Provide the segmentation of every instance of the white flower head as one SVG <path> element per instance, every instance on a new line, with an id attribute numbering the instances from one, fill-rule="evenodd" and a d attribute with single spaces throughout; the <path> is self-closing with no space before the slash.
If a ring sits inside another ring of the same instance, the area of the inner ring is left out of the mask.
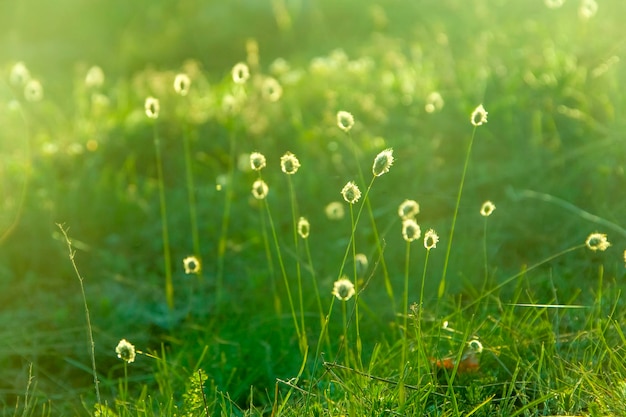
<path id="1" fill-rule="evenodd" d="M 411 242 L 417 239 L 421 236 L 421 231 L 420 227 L 414 219 L 409 218 L 402 221 L 402 234 L 405 241 Z"/>
<path id="2" fill-rule="evenodd" d="M 403 201 L 400 205 L 398 209 L 398 214 L 401 219 L 414 218 L 420 211 L 420 207 L 418 203 L 414 200 L 407 199 Z"/>
<path id="3" fill-rule="evenodd" d="M 309 235 L 310 231 L 310 224 L 308 220 L 304 217 L 300 217 L 297 224 L 297 231 L 301 238 L 303 239 L 307 239 Z"/>
<path id="4" fill-rule="evenodd" d="M 99 88 L 103 85 L 105 80 L 105 76 L 104 72 L 101 67 L 96 65 L 89 68 L 85 77 L 85 86 L 88 88 Z"/>
<path id="5" fill-rule="evenodd" d="M 191 84 L 191 79 L 186 73 L 180 73 L 176 75 L 174 82 L 174 88 L 175 92 L 181 96 L 186 96 L 189 92 Z"/>
<path id="6" fill-rule="evenodd" d="M 134 362 L 136 354 L 135 346 L 130 343 L 125 339 L 121 339 L 115 350 L 117 357 L 123 360 L 128 363 Z"/>
<path id="7" fill-rule="evenodd" d="M 250 164 L 252 169 L 256 171 L 260 171 L 261 169 L 265 168 L 266 164 L 266 159 L 264 155 L 258 152 L 253 152 L 250 156 Z"/>
<path id="8" fill-rule="evenodd" d="M 435 91 L 430 93 L 426 99 L 425 110 L 428 113 L 433 113 L 441 110 L 444 105 L 444 101 L 440 93 Z"/>
<path id="9" fill-rule="evenodd" d="M 147 117 L 153 119 L 157 119 L 159 115 L 160 107 L 159 100 L 153 97 L 147 97 L 144 104 Z"/>
<path id="10" fill-rule="evenodd" d="M 367 271 L 369 263 L 366 255 L 362 253 L 358 253 L 357 255 L 356 253 L 354 260 L 356 268 L 356 273 L 358 277 L 363 277 Z"/>
<path id="11" fill-rule="evenodd" d="M 32 102 L 40 102 L 43 98 L 44 92 L 42 84 L 36 79 L 30 79 L 26 84 L 24 88 L 24 96 L 27 101 Z"/>
<path id="12" fill-rule="evenodd" d="M 253 183 L 252 190 L 253 197 L 259 200 L 265 199 L 269 191 L 269 187 L 268 186 L 263 180 L 259 179 Z"/>
<path id="13" fill-rule="evenodd" d="M 271 102 L 275 102 L 279 100 L 282 96 L 283 91 L 282 87 L 279 82 L 275 79 L 271 77 L 267 77 L 263 82 L 261 88 L 262 96 L 267 100 Z"/>
<path id="14" fill-rule="evenodd" d="M 346 111 L 339 111 L 337 114 L 337 124 L 339 128 L 345 132 L 349 132 L 353 126 L 355 121 L 354 122 L 354 118 L 352 114 Z"/>
<path id="15" fill-rule="evenodd" d="M 430 229 L 425 233 L 424 238 L 424 246 L 427 250 L 431 250 L 432 248 L 436 248 L 436 246 L 439 241 L 439 237 L 433 229 Z"/>
<path id="16" fill-rule="evenodd" d="M 333 220 L 338 220 L 342 219 L 345 215 L 345 211 L 344 207 L 342 203 L 338 201 L 333 201 L 326 206 L 324 210 L 326 215 L 328 219 Z"/>
<path id="17" fill-rule="evenodd" d="M 544 0 L 545 6 L 551 9 L 556 9 L 562 7 L 565 2 L 565 0 Z"/>
<path id="18" fill-rule="evenodd" d="M 372 171 L 374 176 L 378 177 L 388 172 L 394 161 L 393 153 L 393 149 L 389 148 L 382 151 L 376 156 L 372 167 Z"/>
<path id="19" fill-rule="evenodd" d="M 359 200 L 361 196 L 361 192 L 358 187 L 354 182 L 350 181 L 345 185 L 341 191 L 341 193 L 345 201 L 351 204 L 355 204 Z"/>
<path id="20" fill-rule="evenodd" d="M 10 75 L 10 83 L 15 86 L 20 87 L 25 86 L 28 81 L 30 81 L 31 77 L 30 72 L 24 63 L 20 61 L 14 64 L 11 70 Z"/>
<path id="21" fill-rule="evenodd" d="M 580 19 L 587 20 L 593 17 L 597 13 L 598 9 L 598 3 L 594 0 L 582 0 L 578 11 Z"/>
<path id="22" fill-rule="evenodd" d="M 250 75 L 249 67 L 245 63 L 241 62 L 235 65 L 232 69 L 231 73 L 233 81 L 237 84 L 244 84 L 249 79 Z"/>
<path id="23" fill-rule="evenodd" d="M 473 352 L 478 353 L 482 353 L 483 349 L 483 345 L 482 344 L 479 340 L 475 339 L 471 339 L 467 344 L 468 348 L 472 350 Z"/>
<path id="24" fill-rule="evenodd" d="M 476 126 L 480 126 L 486 123 L 487 123 L 487 119 L 488 113 L 485 109 L 481 103 L 472 113 L 471 116 L 471 121 L 472 125 Z"/>
<path id="25" fill-rule="evenodd" d="M 599 233 L 593 233 L 588 236 L 585 242 L 586 247 L 593 251 L 604 251 L 611 246 L 607 239 L 607 235 Z"/>
<path id="26" fill-rule="evenodd" d="M 489 217 L 493 212 L 496 208 L 496 206 L 490 201 L 485 201 L 482 205 L 480 210 L 480 214 L 484 217 Z"/>
<path id="27" fill-rule="evenodd" d="M 280 159 L 281 169 L 285 174 L 292 175 L 296 173 L 301 165 L 298 159 L 295 155 L 290 152 L 286 152 Z"/>
<path id="28" fill-rule="evenodd" d="M 189 256 L 183 259 L 183 264 L 185 272 L 185 274 L 199 274 L 201 270 L 201 264 L 199 260 L 196 256 Z"/>
<path id="29" fill-rule="evenodd" d="M 346 301 L 355 295 L 355 289 L 353 283 L 348 279 L 345 276 L 335 282 L 333 288 L 332 294 L 336 296 L 339 300 Z"/>

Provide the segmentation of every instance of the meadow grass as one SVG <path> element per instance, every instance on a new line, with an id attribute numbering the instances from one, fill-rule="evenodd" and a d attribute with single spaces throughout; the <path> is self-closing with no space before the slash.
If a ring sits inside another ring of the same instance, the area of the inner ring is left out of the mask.
<path id="1" fill-rule="evenodd" d="M 22 63 L 8 62 L 0 93 L 2 214 L 0 218 L 2 329 L 0 404 L 2 415 L 189 416 L 332 416 L 357 415 L 496 416 L 601 416 L 626 414 L 626 314 L 622 291 L 626 265 L 624 174 L 623 112 L 626 99 L 619 87 L 626 81 L 616 58 L 625 48 L 609 36 L 590 36 L 600 28 L 618 33 L 617 6 L 595 9 L 595 2 L 584 0 L 579 7 L 552 1 L 505 11 L 496 1 L 481 1 L 462 19 L 451 4 L 433 7 L 433 20 L 403 40 L 384 21 L 402 23 L 403 10 L 371 5 L 371 23 L 358 47 L 321 55 L 263 56 L 264 44 L 250 38 L 241 52 L 245 57 L 210 72 L 194 59 L 180 66 L 109 75 L 99 67 L 79 66 L 71 95 L 49 94 L 45 71 Z M 274 11 L 284 30 L 287 8 Z M 553 20 L 555 31 L 546 31 L 541 24 Z M 338 10 L 322 1 L 320 10 Z M 522 15 L 524 25 L 512 25 Z"/>

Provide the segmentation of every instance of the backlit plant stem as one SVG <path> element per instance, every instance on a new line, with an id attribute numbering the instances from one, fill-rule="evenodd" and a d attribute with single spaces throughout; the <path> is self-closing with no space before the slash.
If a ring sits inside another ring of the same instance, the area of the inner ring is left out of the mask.
<path id="1" fill-rule="evenodd" d="M 169 308 L 173 310 L 174 304 L 174 293 L 172 277 L 171 259 L 169 237 L 167 218 L 167 211 L 165 193 L 164 179 L 160 141 L 157 129 L 156 122 L 153 122 L 153 135 L 155 150 L 156 161 L 158 180 L 161 223 L 164 259 L 165 281 L 165 291 L 166 301 Z"/>

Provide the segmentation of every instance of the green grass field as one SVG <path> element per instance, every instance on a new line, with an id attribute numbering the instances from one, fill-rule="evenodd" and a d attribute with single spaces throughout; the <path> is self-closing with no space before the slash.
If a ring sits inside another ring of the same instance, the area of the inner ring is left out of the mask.
<path id="1" fill-rule="evenodd" d="M 626 168 L 626 36 L 623 27 L 626 3 L 620 0 L 422 0 L 322 0 L 144 1 L 25 0 L 0 4 L 0 414 L 14 416 L 626 416 Z M 402 205 L 407 200 L 418 202 L 418 213 Z"/>

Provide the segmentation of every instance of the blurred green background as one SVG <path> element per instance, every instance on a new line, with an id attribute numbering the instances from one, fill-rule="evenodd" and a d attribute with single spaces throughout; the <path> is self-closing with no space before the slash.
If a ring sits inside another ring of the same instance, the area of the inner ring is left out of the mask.
<path id="1" fill-rule="evenodd" d="M 256 206 L 248 200 L 253 174 L 237 170 L 233 186 L 235 197 L 225 272 L 231 320 L 217 325 L 211 293 L 224 195 L 214 185 L 229 170 L 229 135 L 238 137 L 237 154 L 260 150 L 274 167 L 263 177 L 275 187 L 270 195 L 280 230 L 288 241 L 290 223 L 286 186 L 276 161 L 285 151 L 293 151 L 304 165 L 296 177 L 301 211 L 312 223 L 311 243 L 321 287 L 329 290 L 347 242 L 348 224 L 326 220 L 322 207 L 337 199 L 344 182 L 356 179 L 356 165 L 333 118 L 342 109 L 354 112 L 357 122 L 353 135 L 361 150 L 359 162 L 368 173 L 372 159 L 383 147 L 393 147 L 398 162 L 376 183 L 371 195 L 394 282 L 400 285 L 404 248 L 395 209 L 405 197 L 420 201 L 424 228 L 435 227 L 445 248 L 467 143 L 471 134 L 469 114 L 482 101 L 489 112 L 489 123 L 478 129 L 462 203 L 449 272 L 452 293 L 462 298 L 474 296 L 484 273 L 479 253 L 484 222 L 477 214 L 482 202 L 490 198 L 498 208 L 489 222 L 489 260 L 494 282 L 563 249 L 583 242 L 593 230 L 607 232 L 615 250 L 584 260 L 575 252 L 537 274 L 537 297 L 546 297 L 555 280 L 565 299 L 588 295 L 594 284 L 587 279 L 604 262 L 610 280 L 623 280 L 626 206 L 625 84 L 623 19 L 626 1 L 603 1 L 593 18 L 580 18 L 578 1 L 568 0 L 560 9 L 548 9 L 543 1 L 476 0 L 472 1 L 349 1 L 245 0 L 222 1 L 21 0 L 0 2 L 0 66 L 3 70 L 0 104 L 2 231 L 8 230 L 17 215 L 19 223 L 0 245 L 0 339 L 0 402 L 10 405 L 26 386 L 27 368 L 32 362 L 44 396 L 61 401 L 91 395 L 84 320 L 78 285 L 55 223 L 66 223 L 75 241 L 95 328 L 98 359 L 105 387 L 112 393 L 121 368 L 112 351 L 120 337 L 131 339 L 142 349 L 173 346 L 176 363 L 189 368 L 206 344 L 210 349 L 208 369 L 220 387 L 242 401 L 251 384 L 271 388 L 274 378 L 291 376 L 300 363 L 288 357 L 294 346 L 276 346 L 271 327 L 289 324 L 252 313 L 268 311 L 265 262 Z M 151 128 L 143 115 L 143 99 L 168 89 L 175 72 L 194 70 L 191 103 L 202 107 L 205 98 L 211 107 L 200 121 L 192 121 L 194 160 L 206 281 L 200 289 L 192 289 L 179 261 L 191 251 L 181 144 L 186 108 L 169 90 L 160 97 L 164 107 L 159 123 L 167 157 L 165 169 L 177 293 L 177 311 L 169 313 L 163 301 L 160 225 Z M 259 45 L 260 64 L 252 73 L 276 75 L 284 85 L 284 97 L 275 105 L 264 104 L 251 85 L 247 110 L 228 123 L 220 111 L 221 100 L 231 87 L 229 71 L 236 62 L 247 60 L 246 43 L 253 38 Z M 7 78 L 16 61 L 23 61 L 44 86 L 45 98 L 42 103 L 25 103 Z M 107 76 L 100 93 L 109 100 L 104 111 L 97 113 L 83 84 L 87 68 L 98 64 Z M 616 225 L 610 228 L 555 203 L 522 197 L 524 188 L 551 195 Z M 381 281 L 374 282 L 368 304 L 392 318 Z M 369 257 L 376 253 L 371 230 L 364 221 L 358 240 Z M 433 252 L 430 292 L 437 286 L 444 250 Z M 428 95 L 436 90 L 446 101 L 440 112 L 425 112 Z M 293 80 L 274 74 L 270 66 L 278 57 L 287 60 Z M 150 363 L 137 363 L 136 382 L 153 383 Z M 369 317 L 372 333 L 386 329 L 386 320 Z M 238 342 L 252 333 L 260 342 Z M 27 183 L 22 212 L 18 202 Z M 250 363 L 261 363 L 260 369 L 248 370 Z M 12 111 L 17 100 L 24 112 Z"/>

